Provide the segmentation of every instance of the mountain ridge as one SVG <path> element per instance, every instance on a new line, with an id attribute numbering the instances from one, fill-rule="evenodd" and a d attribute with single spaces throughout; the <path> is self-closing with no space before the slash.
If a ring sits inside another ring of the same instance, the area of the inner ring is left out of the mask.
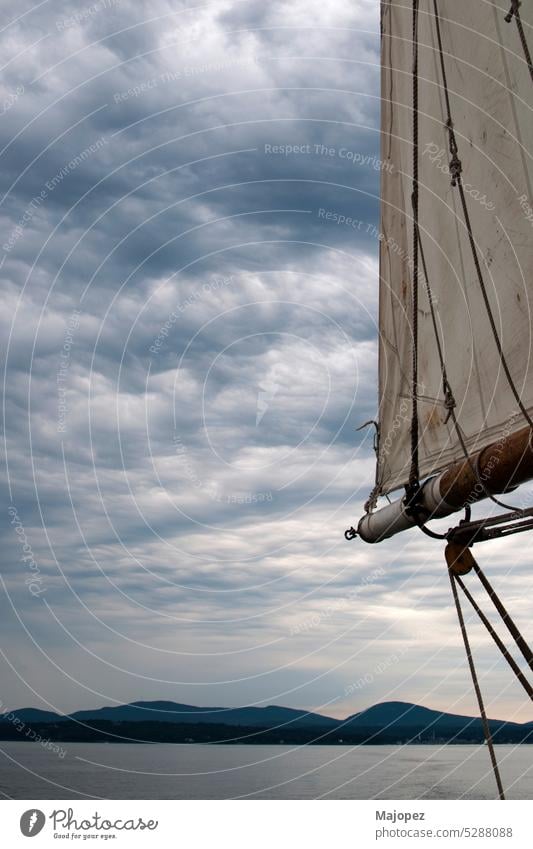
<path id="1" fill-rule="evenodd" d="M 14 741 L 29 740 L 87 743 L 158 743 L 329 745 L 351 745 L 446 744 L 451 743 L 480 745 L 484 742 L 483 725 L 479 717 L 451 714 L 406 702 L 385 702 L 376 704 L 340 720 L 317 713 L 274 705 L 264 707 L 250 706 L 239 708 L 208 708 L 165 701 L 141 702 L 101 708 L 62 715 L 33 708 L 20 709 L 0 715 L 0 739 Z M 489 719 L 489 725 L 494 742 L 511 744 L 533 743 L 533 722 L 519 723 Z"/>
<path id="2" fill-rule="evenodd" d="M 24 722 L 55 723 L 67 721 L 83 722 L 96 721 L 127 722 L 167 722 L 183 724 L 213 724 L 255 727 L 272 727 L 276 724 L 306 727 L 336 728 L 373 728 L 395 726 L 414 729 L 431 725 L 441 725 L 462 727 L 466 724 L 480 721 L 478 717 L 449 713 L 408 702 L 394 701 L 376 703 L 341 720 L 320 713 L 276 705 L 233 707 L 203 707 L 162 700 L 151 701 L 137 701 L 126 704 L 74 711 L 69 714 L 61 714 L 34 708 L 22 708 L 0 715 L 0 722 L 12 721 L 15 717 Z M 508 726 L 523 727 L 531 726 L 533 722 L 519 723 L 493 719 L 490 722 Z"/>

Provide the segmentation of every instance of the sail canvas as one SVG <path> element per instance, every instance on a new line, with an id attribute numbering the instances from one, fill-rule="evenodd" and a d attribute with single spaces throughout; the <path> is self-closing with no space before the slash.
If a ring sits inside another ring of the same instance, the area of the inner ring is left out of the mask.
<path id="1" fill-rule="evenodd" d="M 525 425 L 488 316 L 490 310 L 512 382 L 526 411 L 533 414 L 532 311 L 533 279 L 533 113 L 530 105 L 533 85 L 515 24 L 504 20 L 510 5 L 479 0 L 460 3 L 455 0 L 420 0 L 418 20 L 418 142 L 420 246 L 427 271 L 428 292 L 421 260 L 416 282 L 413 265 L 413 31 L 412 4 L 383 1 L 382 6 L 382 161 L 380 256 L 379 361 L 379 441 L 377 479 L 380 494 L 404 486 L 409 479 L 412 400 L 413 286 L 418 284 L 418 373 L 419 469 L 421 479 L 465 457 L 444 389 L 434 324 L 435 319 L 457 422 L 469 454 Z M 441 65 L 443 61 L 467 208 L 489 308 L 485 302 L 457 186 L 452 186 L 446 96 Z M 523 3 L 520 10 L 526 34 L 533 38 L 533 7 Z M 439 49 L 435 10 L 439 16 L 442 53 Z"/>

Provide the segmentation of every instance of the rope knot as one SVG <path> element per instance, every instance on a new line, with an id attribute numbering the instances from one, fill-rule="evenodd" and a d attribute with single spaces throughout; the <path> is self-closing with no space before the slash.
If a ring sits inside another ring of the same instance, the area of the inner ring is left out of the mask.
<path id="1" fill-rule="evenodd" d="M 447 412 L 444 424 L 448 422 L 456 406 L 456 402 L 449 384 L 445 384 L 444 391 L 444 406 Z"/>
<path id="2" fill-rule="evenodd" d="M 366 513 L 371 513 L 377 505 L 378 495 L 379 497 L 380 488 L 379 484 L 377 484 L 372 490 L 367 500 L 364 505 L 364 509 Z"/>
<path id="3" fill-rule="evenodd" d="M 504 18 L 505 22 L 509 23 L 512 21 L 513 17 L 517 15 L 519 8 L 521 4 L 520 0 L 511 0 L 511 5 L 510 9 L 508 13 Z"/>
<path id="4" fill-rule="evenodd" d="M 451 177 L 451 183 L 452 187 L 455 187 L 462 172 L 462 163 L 457 154 L 454 150 L 449 165 Z"/>
<path id="5" fill-rule="evenodd" d="M 462 163 L 458 156 L 458 148 L 455 136 L 453 122 L 450 115 L 446 122 L 446 126 L 449 137 L 449 148 L 451 156 L 449 167 L 451 178 L 451 185 L 455 187 L 462 172 Z"/>

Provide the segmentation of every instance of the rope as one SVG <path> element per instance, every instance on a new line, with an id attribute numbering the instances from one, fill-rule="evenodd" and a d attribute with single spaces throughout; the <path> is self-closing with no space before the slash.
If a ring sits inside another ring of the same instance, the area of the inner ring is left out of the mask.
<path id="1" fill-rule="evenodd" d="M 370 493 L 367 499 L 364 504 L 365 513 L 370 513 L 374 510 L 377 505 L 377 501 L 380 493 L 380 484 L 376 483 Z"/>
<path id="2" fill-rule="evenodd" d="M 461 576 L 455 575 L 455 579 L 463 591 L 465 595 L 492 637 L 494 641 L 507 661 L 517 678 L 524 688 L 530 699 L 533 699 L 533 689 L 502 641 L 483 612 L 480 608 L 460 577 Z"/>
<path id="3" fill-rule="evenodd" d="M 503 502 L 490 492 L 481 477 L 478 466 L 472 459 L 469 454 L 464 437 L 455 412 L 456 403 L 450 383 L 448 378 L 443 350 L 438 330 L 431 287 L 429 279 L 422 241 L 419 233 L 419 249 L 423 272 L 426 291 L 437 349 L 441 371 L 445 407 L 447 411 L 446 422 L 451 418 L 458 439 L 464 456 L 470 467 L 478 483 L 482 488 L 486 496 L 499 506 L 517 513 L 523 512 L 520 508 L 516 508 Z"/>
<path id="4" fill-rule="evenodd" d="M 446 421 L 451 417 L 456 406 L 456 402 L 448 379 L 443 350 L 439 334 L 438 329 L 432 294 L 422 242 L 418 233 L 420 256 L 421 258 L 426 292 L 430 308 L 430 312 L 437 349 L 441 371 L 445 406 L 447 410 L 447 416 Z"/>
<path id="5" fill-rule="evenodd" d="M 519 0 L 511 0 L 511 7 L 508 14 L 505 17 L 505 22 L 510 23 L 514 17 L 525 57 L 528 67 L 531 79 L 533 80 L 533 66 L 531 57 L 521 18 L 519 10 L 521 3 Z"/>
<path id="6" fill-rule="evenodd" d="M 418 0 L 413 0 L 412 9 L 412 50 L 413 54 L 412 71 L 413 129 L 412 201 L 413 221 L 413 268 L 412 291 L 412 331 L 413 335 L 412 348 L 412 406 L 411 429 L 411 463 L 409 477 L 408 493 L 412 496 L 419 486 L 419 469 L 418 450 L 419 432 L 417 392 L 418 388 L 418 271 L 419 259 L 418 255 L 419 237 L 419 188 L 418 165 L 419 158 L 418 141 L 418 18 L 419 4 Z"/>
<path id="7" fill-rule="evenodd" d="M 505 800 L 504 791 L 495 754 L 493 741 L 477 676 L 469 641 L 463 616 L 459 597 L 457 592 L 456 577 L 450 568 L 449 575 L 451 586 L 466 653 L 473 683 L 479 707 L 485 738 L 490 755 L 494 775 L 497 786 L 500 800 Z"/>
<path id="8" fill-rule="evenodd" d="M 436 29 L 442 78 L 445 98 L 447 118 L 446 125 L 449 134 L 451 184 L 458 187 L 464 219 L 478 281 L 489 321 L 498 352 L 501 364 L 510 387 L 519 408 L 529 426 L 533 428 L 533 421 L 524 406 L 513 379 L 505 356 L 488 297 L 474 237 L 461 177 L 462 169 L 462 164 L 458 156 L 458 147 L 453 124 L 442 42 L 438 4 L 438 0 L 433 0 Z"/>
<path id="9" fill-rule="evenodd" d="M 364 428 L 370 425 L 373 425 L 375 429 L 373 443 L 373 448 L 376 458 L 375 484 L 368 497 L 364 505 L 364 509 L 366 513 L 372 512 L 376 506 L 380 491 L 380 483 L 378 479 L 379 469 L 379 452 L 380 430 L 380 423 L 372 419 L 365 422 L 360 426 L 356 428 L 356 431 L 360 431 Z"/>
<path id="10" fill-rule="evenodd" d="M 478 562 L 474 562 L 474 568 L 482 584 L 483 585 L 506 626 L 513 637 L 518 647 L 529 666 L 533 671 L 533 652 L 522 635 L 508 612 L 501 601 L 487 578 L 477 563 Z"/>

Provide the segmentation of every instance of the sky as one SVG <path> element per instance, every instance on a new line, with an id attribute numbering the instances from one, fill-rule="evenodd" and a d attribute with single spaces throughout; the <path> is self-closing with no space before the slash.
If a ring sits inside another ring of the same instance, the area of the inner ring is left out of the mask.
<path id="1" fill-rule="evenodd" d="M 0 253 L 2 359 L 5 363 L 1 602 L 0 709 L 35 706 L 60 712 L 140 700 L 164 699 L 204 706 L 285 704 L 342 717 L 384 700 L 403 700 L 474 715 L 477 709 L 452 602 L 442 547 L 415 530 L 375 547 L 343 540 L 343 531 L 358 520 L 374 479 L 371 429 L 355 430 L 376 415 L 379 200 L 379 20 L 376 0 L 318 2 L 238 0 L 186 5 L 174 0 L 96 0 L 92 3 L 20 1 L 2 26 Z M 526 632 L 533 578 L 523 538 L 483 547 L 478 558 Z M 519 687 L 473 619 L 471 637 L 490 716 L 526 721 L 533 718 Z"/>

